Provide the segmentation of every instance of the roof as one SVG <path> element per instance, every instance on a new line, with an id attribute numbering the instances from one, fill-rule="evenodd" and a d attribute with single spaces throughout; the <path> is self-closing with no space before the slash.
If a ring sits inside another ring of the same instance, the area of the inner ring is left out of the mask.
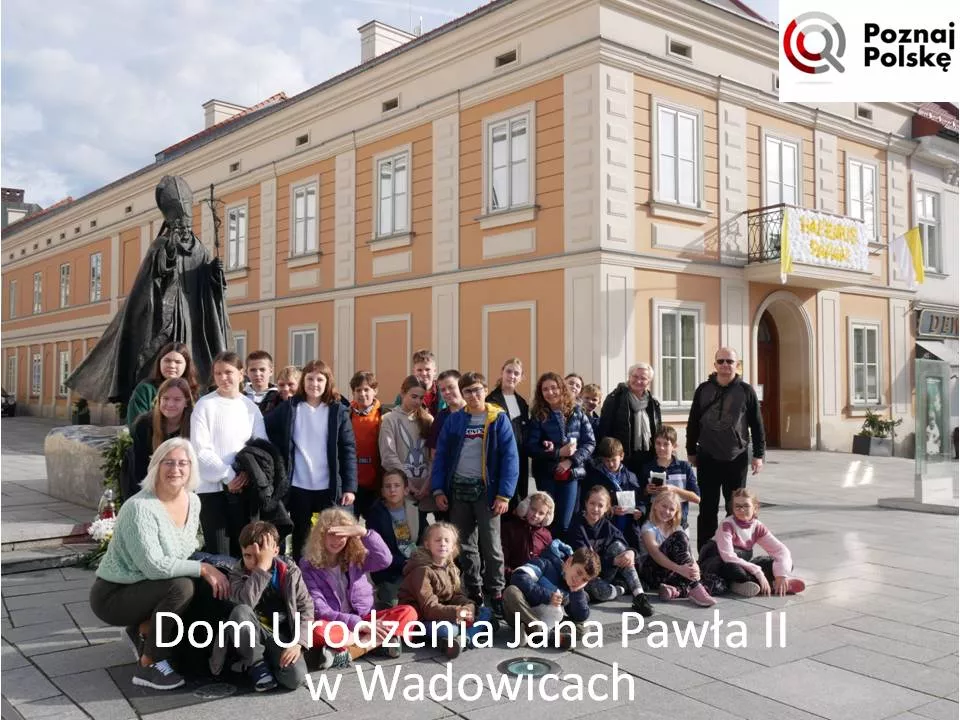
<path id="1" fill-rule="evenodd" d="M 33 203 L 24 203 L 23 208 L 36 208 L 35 212 L 28 209 L 28 214 L 19 220 L 3 228 L 8 232 L 14 228 L 18 230 L 20 225 L 30 220 L 31 222 L 50 213 L 51 211 L 58 210 L 74 202 L 73 196 L 69 196 L 44 209 L 41 206 Z M 6 204 L 3 209 L 3 219 L 6 220 L 7 208 L 12 207 L 16 208 L 18 204 Z"/>
<path id="2" fill-rule="evenodd" d="M 745 3 L 740 0 L 702 0 L 702 1 L 733 13 L 752 21 L 774 29 L 778 27 L 776 20 L 766 18 L 754 10 Z"/>
<path id="3" fill-rule="evenodd" d="M 947 103 L 928 102 L 920 105 L 917 110 L 917 114 L 925 118 L 935 122 L 945 129 L 954 132 L 960 131 L 960 121 L 958 121 L 957 106 Z"/>

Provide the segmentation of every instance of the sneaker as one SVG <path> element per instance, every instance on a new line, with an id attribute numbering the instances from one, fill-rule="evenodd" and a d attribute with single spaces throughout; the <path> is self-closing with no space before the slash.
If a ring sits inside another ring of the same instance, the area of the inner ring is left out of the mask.
<path id="1" fill-rule="evenodd" d="M 127 642 L 134 655 L 136 661 L 139 661 L 142 654 L 145 641 L 144 637 L 141 635 L 137 626 L 129 626 L 124 629 L 124 633 L 123 637 Z"/>
<path id="2" fill-rule="evenodd" d="M 669 584 L 661 584 L 659 591 L 659 597 L 661 601 L 670 601 L 679 597 L 680 593 L 679 589 Z"/>
<path id="3" fill-rule="evenodd" d="M 137 668 L 132 679 L 132 683 L 137 686 L 146 687 L 162 691 L 175 689 L 184 685 L 184 679 L 164 660 L 145 666 L 138 664 Z"/>
<path id="4" fill-rule="evenodd" d="M 654 614 L 654 610 L 645 594 L 641 592 L 633 597 L 632 604 L 632 609 L 640 614 L 644 617 L 649 617 Z"/>
<path id="5" fill-rule="evenodd" d="M 349 652 L 346 650 L 342 650 L 335 653 L 331 662 L 330 668 L 335 669 L 349 668 L 353 662 Z"/>
<path id="6" fill-rule="evenodd" d="M 555 635 L 555 645 L 557 649 L 566 650 L 571 649 L 573 642 L 573 638 L 571 634 L 567 632 L 562 632 Z"/>
<path id="7" fill-rule="evenodd" d="M 805 582 L 799 578 L 787 578 L 787 594 L 797 594 L 803 592 L 805 589 Z"/>
<path id="8" fill-rule="evenodd" d="M 703 585 L 698 583 L 696 586 L 692 587 L 688 590 L 688 598 L 695 604 L 701 607 L 709 607 L 715 605 L 717 601 L 711 596 Z"/>
<path id="9" fill-rule="evenodd" d="M 757 596 L 760 592 L 761 589 L 758 583 L 751 581 L 744 582 L 734 582 L 730 583 L 730 591 L 734 594 L 743 597 L 749 598 Z"/>
<path id="10" fill-rule="evenodd" d="M 447 658 L 451 660 L 456 659 L 461 653 L 462 647 L 458 637 L 447 640 L 449 641 L 444 647 L 444 653 Z"/>
<path id="11" fill-rule="evenodd" d="M 375 651 L 376 655 L 387 658 L 394 659 L 400 658 L 402 654 L 402 647 L 398 644 L 394 645 L 388 646 L 378 646 Z"/>
<path id="12" fill-rule="evenodd" d="M 277 687 L 277 682 L 269 668 L 265 662 L 262 660 L 251 666 L 247 671 L 253 683 L 255 692 L 265 692 L 273 689 Z"/>
<path id="13" fill-rule="evenodd" d="M 625 595 L 627 591 L 625 587 L 621 585 L 613 585 L 613 587 L 617 593 L 617 597 Z"/>

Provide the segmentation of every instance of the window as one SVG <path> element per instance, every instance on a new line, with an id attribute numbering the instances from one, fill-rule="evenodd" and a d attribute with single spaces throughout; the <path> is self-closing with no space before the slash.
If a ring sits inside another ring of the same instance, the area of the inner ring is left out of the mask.
<path id="1" fill-rule="evenodd" d="M 879 376 L 879 323 L 851 323 L 852 345 L 851 366 L 852 371 L 851 394 L 851 402 L 855 405 L 879 404 L 881 402 Z"/>
<path id="2" fill-rule="evenodd" d="M 668 38 L 667 47 L 667 54 L 673 56 L 689 60 L 692 59 L 692 46 L 686 43 L 676 40 Z"/>
<path id="3" fill-rule="evenodd" d="M 247 222 L 245 206 L 231 208 L 227 212 L 228 236 L 228 255 L 227 270 L 234 270 L 244 267 L 246 256 Z"/>
<path id="4" fill-rule="evenodd" d="M 503 67 L 512 64 L 517 63 L 518 59 L 518 54 L 516 48 L 495 57 L 495 69 Z"/>
<path id="5" fill-rule="evenodd" d="M 315 328 L 308 330 L 295 330 L 291 332 L 291 364 L 301 368 L 307 363 L 316 358 L 317 336 L 317 332 Z"/>
<path id="6" fill-rule="evenodd" d="M 295 138 L 295 147 L 298 147 L 306 145 L 309 143 L 309 134 L 303 134 Z"/>
<path id="7" fill-rule="evenodd" d="M 102 295 L 102 253 L 91 253 L 90 260 L 90 302 L 100 302 Z"/>
<path id="8" fill-rule="evenodd" d="M 915 221 L 919 227 L 921 237 L 925 270 L 937 273 L 941 272 L 941 261 L 939 215 L 939 195 L 928 191 L 921 190 L 917 192 Z"/>
<path id="9" fill-rule="evenodd" d="M 9 392 L 16 395 L 18 389 L 17 366 L 17 357 L 15 353 L 7 356 L 4 380 L 4 388 L 9 388 Z"/>
<path id="10" fill-rule="evenodd" d="M 784 204 L 789 205 L 800 205 L 799 192 L 800 183 L 799 146 L 797 142 L 785 140 L 777 137 L 767 136 L 765 142 L 765 192 L 764 205 Z"/>
<path id="11" fill-rule="evenodd" d="M 34 282 L 33 295 L 33 313 L 40 313 L 43 311 L 42 306 L 42 272 L 35 272 L 33 278 Z"/>
<path id="12" fill-rule="evenodd" d="M 877 237 L 876 189 L 877 167 L 855 160 L 849 160 L 847 166 L 847 186 L 848 216 L 863 221 L 869 230 Z"/>
<path id="13" fill-rule="evenodd" d="M 700 117 L 699 113 L 658 105 L 656 139 L 657 143 L 656 176 L 657 197 L 659 201 L 694 207 L 701 206 Z"/>
<path id="14" fill-rule="evenodd" d="M 63 308 L 69 306 L 70 296 L 70 264 L 60 264 L 60 307 Z"/>
<path id="15" fill-rule="evenodd" d="M 40 353 L 33 353 L 31 361 L 31 396 L 38 397 L 41 391 L 42 377 L 42 357 Z"/>
<path id="16" fill-rule="evenodd" d="M 487 211 L 491 213 L 527 206 L 533 204 L 532 189 L 533 164 L 531 160 L 531 110 L 526 112 L 489 123 L 486 127 L 487 157 Z"/>
<path id="17" fill-rule="evenodd" d="M 293 226 L 294 230 L 293 247 L 293 254 L 298 255 L 317 251 L 317 183 L 310 183 L 293 189 Z"/>
<path id="18" fill-rule="evenodd" d="M 70 355 L 69 351 L 60 351 L 58 354 L 58 374 L 59 378 L 58 393 L 59 397 L 67 397 L 68 393 L 68 389 L 65 383 L 70 374 Z"/>
<path id="19" fill-rule="evenodd" d="M 405 151 L 391 156 L 377 160 L 378 192 L 376 237 L 384 237 L 409 231 L 409 214 L 410 208 L 409 185 L 409 153 Z"/>
<path id="20" fill-rule="evenodd" d="M 245 361 L 247 356 L 247 338 L 245 333 L 233 333 L 233 349 L 242 360 Z"/>
<path id="21" fill-rule="evenodd" d="M 873 110 L 867 106 L 856 104 L 856 115 L 857 119 L 864 120 L 869 122 L 873 122 Z"/>
<path id="22" fill-rule="evenodd" d="M 382 112 L 386 113 L 399 108 L 399 97 L 395 97 L 382 102 Z"/>
<path id="23" fill-rule="evenodd" d="M 12 319 L 16 317 L 16 307 L 18 288 L 17 280 L 11 280 L 9 284 L 9 296 L 8 300 L 9 314 L 9 318 Z"/>
<path id="24" fill-rule="evenodd" d="M 701 379 L 701 348 L 703 344 L 700 321 L 701 309 L 689 306 L 657 304 L 656 314 L 658 337 L 658 358 L 657 379 L 662 404 L 676 406 L 691 403 L 696 388 Z"/>

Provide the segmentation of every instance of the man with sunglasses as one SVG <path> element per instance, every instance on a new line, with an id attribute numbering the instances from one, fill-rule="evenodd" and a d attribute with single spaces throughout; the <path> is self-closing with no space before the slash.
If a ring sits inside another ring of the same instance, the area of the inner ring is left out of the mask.
<path id="1" fill-rule="evenodd" d="M 701 495 L 697 524 L 697 543 L 698 549 L 712 539 L 718 527 L 717 514 L 721 490 L 724 497 L 726 514 L 731 515 L 731 499 L 733 491 L 746 485 L 747 469 L 751 464 L 754 476 L 762 469 L 765 450 L 765 437 L 757 394 L 751 385 L 743 381 L 737 371 L 738 363 L 736 351 L 731 348 L 720 347 L 715 354 L 715 370 L 708 379 L 697 387 L 692 402 L 686 433 L 686 447 L 689 462 L 696 466 Z M 747 444 L 752 439 L 753 459 L 750 463 Z"/>

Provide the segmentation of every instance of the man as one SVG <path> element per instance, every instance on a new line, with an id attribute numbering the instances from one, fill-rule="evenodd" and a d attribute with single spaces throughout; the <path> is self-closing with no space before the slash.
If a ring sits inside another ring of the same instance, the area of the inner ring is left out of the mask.
<path id="1" fill-rule="evenodd" d="M 628 469 L 639 477 L 645 465 L 655 459 L 654 438 L 662 425 L 661 406 L 650 390 L 654 374 L 653 368 L 647 363 L 641 362 L 629 367 L 626 383 L 620 383 L 607 397 L 602 406 L 596 439 L 598 443 L 604 437 L 615 437 L 624 448 L 624 463 Z"/>
<path id="2" fill-rule="evenodd" d="M 748 430 L 753 444 L 752 474 L 757 475 L 762 468 L 765 451 L 765 438 L 756 391 L 741 378 L 737 371 L 737 354 L 732 348 L 722 347 L 715 353 L 715 372 L 695 390 L 687 426 L 686 446 L 689 463 L 697 467 L 701 498 L 697 524 L 697 549 L 713 538 L 718 526 L 717 514 L 721 489 L 724 497 L 726 514 L 731 515 L 731 497 L 734 490 L 746 485 L 748 461 Z"/>

